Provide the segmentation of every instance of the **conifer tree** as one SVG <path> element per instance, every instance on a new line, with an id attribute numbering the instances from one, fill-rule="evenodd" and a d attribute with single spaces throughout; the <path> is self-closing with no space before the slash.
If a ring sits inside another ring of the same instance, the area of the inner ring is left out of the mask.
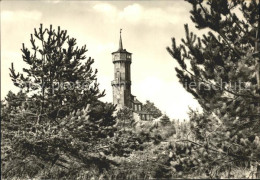
<path id="1" fill-rule="evenodd" d="M 119 128 L 123 128 L 125 131 L 126 126 L 129 130 L 130 127 L 132 127 L 135 121 L 133 117 L 133 111 L 127 107 L 124 107 L 118 111 L 117 114 L 117 125 Z"/>
<path id="2" fill-rule="evenodd" d="M 195 24 L 197 29 L 203 29 L 207 28 L 209 31 L 201 37 L 196 36 L 194 32 L 190 32 L 187 23 L 185 26 L 186 38 L 182 40 L 182 44 L 177 46 L 174 38 L 172 38 L 172 47 L 167 49 L 171 56 L 177 61 L 179 65 L 176 69 L 177 75 L 184 88 L 195 97 L 203 109 L 203 114 L 194 111 L 190 113 L 192 128 L 200 141 L 205 145 L 204 151 L 207 157 L 206 163 L 215 162 L 210 165 L 216 165 L 217 161 L 221 165 L 232 165 L 247 161 L 252 162 L 260 163 L 260 144 L 259 140 L 260 136 L 260 112 L 259 105 L 260 101 L 259 58 L 259 1 L 251 0 L 253 1 L 234 0 L 230 1 L 224 0 L 211 0 L 204 2 L 201 0 L 186 0 L 192 5 L 191 18 Z M 221 159 L 215 160 L 216 156 Z"/>
<path id="3" fill-rule="evenodd" d="M 23 61 L 29 65 L 29 68 L 23 68 L 23 73 L 16 73 L 13 63 L 11 64 L 10 73 L 14 85 L 33 94 L 31 97 L 36 98 L 39 112 L 43 115 L 44 114 L 54 119 L 57 117 L 63 117 L 70 111 L 80 109 L 104 96 L 104 91 L 100 92 L 96 78 L 97 70 L 94 71 L 91 66 L 95 61 L 91 58 L 86 59 L 85 53 L 87 52 L 86 45 L 85 45 L 80 48 L 76 46 L 76 39 L 68 36 L 66 30 L 61 30 L 59 26 L 57 31 L 53 29 L 51 24 L 49 29 L 45 29 L 41 24 L 38 30 L 35 28 L 30 40 L 32 48 L 28 49 L 23 43 L 22 47 Z"/>
<path id="4" fill-rule="evenodd" d="M 160 118 L 160 123 L 164 126 L 171 124 L 170 118 L 166 115 L 163 115 L 161 119 Z"/>
<path id="5" fill-rule="evenodd" d="M 144 103 L 142 110 L 143 108 L 143 112 L 144 111 L 151 113 L 154 118 L 158 118 L 158 117 L 162 116 L 162 112 L 156 107 L 154 103 L 149 101 L 148 99 L 145 104 Z"/>
<path id="6" fill-rule="evenodd" d="M 14 84 L 23 90 L 16 94 L 9 92 L 4 102 L 1 102 L 1 132 L 3 143 L 1 149 L 3 153 L 1 165 L 3 172 L 2 174 L 4 178 L 20 178 L 24 179 L 33 178 L 67 178 L 74 179 L 81 171 L 85 172 L 91 166 L 96 167 L 101 171 L 108 168 L 114 162 L 107 160 L 105 156 L 100 157 L 98 153 L 103 151 L 104 146 L 108 144 L 108 139 L 114 135 L 116 121 L 114 116 L 115 106 L 110 103 L 103 103 L 98 99 L 106 94 L 100 92 L 96 78 L 97 70 L 93 71 L 91 66 L 95 61 L 90 58 L 86 59 L 85 55 L 86 51 L 86 45 L 81 48 L 76 47 L 76 39 L 69 37 L 66 31 L 62 30 L 58 27 L 57 31 L 51 28 L 45 30 L 42 25 L 31 37 L 32 50 L 31 51 L 23 45 L 22 51 L 23 55 L 23 59 L 30 67 L 23 69 L 24 73 L 16 73 L 12 63 L 10 70 L 10 75 Z"/>
<path id="7" fill-rule="evenodd" d="M 26 99 L 26 94 L 21 91 L 18 92 L 17 95 L 11 91 L 10 90 L 5 98 L 6 105 L 8 105 L 8 107 L 15 109 L 22 105 L 22 104 Z"/>

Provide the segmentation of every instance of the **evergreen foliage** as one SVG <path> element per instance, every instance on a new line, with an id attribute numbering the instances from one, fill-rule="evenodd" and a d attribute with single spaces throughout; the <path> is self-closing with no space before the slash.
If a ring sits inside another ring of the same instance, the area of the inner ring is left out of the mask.
<path id="1" fill-rule="evenodd" d="M 163 115 L 160 120 L 160 122 L 163 126 L 167 126 L 167 125 L 171 124 L 170 118 L 166 115 Z"/>
<path id="2" fill-rule="evenodd" d="M 48 117 L 55 120 L 57 117 L 62 118 L 69 112 L 80 109 L 102 97 L 105 95 L 104 91 L 100 92 L 96 78 L 97 70 L 94 71 L 91 66 L 95 61 L 91 58 L 86 59 L 85 53 L 87 52 L 86 45 L 85 45 L 80 48 L 76 45 L 76 39 L 68 36 L 66 30 L 61 30 L 59 26 L 57 30 L 53 29 L 51 24 L 49 29 L 45 28 L 45 30 L 41 23 L 39 29 L 34 28 L 34 34 L 31 34 L 30 40 L 32 48 L 30 50 L 23 44 L 21 49 L 22 53 L 23 61 L 29 65 L 29 68 L 23 68 L 23 73 L 16 73 L 13 63 L 11 64 L 10 73 L 14 85 L 33 94 L 39 113 L 44 114 Z"/>
<path id="3" fill-rule="evenodd" d="M 122 129 L 129 128 L 133 127 L 133 126 L 135 122 L 134 118 L 133 117 L 133 112 L 130 108 L 126 107 L 122 107 L 124 108 L 118 110 L 117 115 L 117 127 L 120 128 L 124 128 Z"/>
<path id="4" fill-rule="evenodd" d="M 99 99 L 105 95 L 104 91 L 100 92 L 96 77 L 97 71 L 92 69 L 93 59 L 85 57 L 86 45 L 80 48 L 76 46 L 76 39 L 69 37 L 66 30 L 49 28 L 44 29 L 42 25 L 31 36 L 31 50 L 22 45 L 23 60 L 28 65 L 21 74 L 16 71 L 12 63 L 10 70 L 10 76 L 14 84 L 22 90 L 17 93 L 9 92 L 4 101 L 1 101 L 1 167 L 3 179 L 131 179 L 176 178 L 243 178 L 253 177 L 259 178 L 256 172 L 260 162 L 260 108 L 259 50 L 259 1 L 225 0 L 186 0 L 192 5 L 191 18 L 198 29 L 208 29 L 209 33 L 199 37 L 189 30 L 188 25 L 184 26 L 186 36 L 178 47 L 173 37 L 171 47 L 166 48 L 179 65 L 176 69 L 177 75 L 184 88 L 196 98 L 203 109 L 203 113 L 190 109 L 190 121 L 171 120 L 149 101 L 143 106 L 143 110 L 152 113 L 155 119 L 151 121 L 135 121 L 132 110 L 128 108 L 120 109 L 114 117 L 116 107 L 110 103 L 102 103 Z M 237 171 L 243 169 L 248 170 L 251 165 L 256 169 L 250 174 L 238 176 Z M 242 15 L 242 19 L 236 14 L 239 10 Z"/>
<path id="5" fill-rule="evenodd" d="M 85 176 L 83 172 L 89 169 L 95 169 L 100 173 L 107 169 L 112 165 L 118 164 L 107 159 L 102 153 L 109 142 L 108 139 L 114 136 L 116 120 L 113 114 L 115 110 L 115 106 L 109 103 L 104 103 L 98 100 L 104 96 L 104 92 L 100 93 L 96 79 L 96 75 L 97 71 L 94 72 L 91 67 L 94 61 L 90 57 L 84 64 L 80 63 L 85 60 L 86 45 L 81 48 L 76 47 L 76 40 L 67 36 L 66 31 L 58 29 L 58 31 L 53 30 L 51 25 L 49 29 L 43 29 L 42 24 L 37 32 L 36 28 L 34 34 L 35 40 L 31 34 L 32 53 L 23 45 L 22 51 L 23 55 L 23 59 L 30 67 L 23 70 L 27 75 L 16 73 L 12 63 L 10 70 L 10 75 L 15 85 L 22 89 L 19 93 L 15 94 L 10 91 L 5 99 L 1 104 L 1 117 L 2 139 L 1 145 L 2 159 L 1 165 L 3 178 L 58 178 Z M 62 85 L 69 83 L 83 83 L 87 82 L 84 87 L 64 88 Z M 39 41 L 37 45 L 36 40 Z"/>
<path id="6" fill-rule="evenodd" d="M 259 144 L 260 130 L 260 107 L 259 54 L 255 55 L 259 50 L 259 17 L 259 2 L 253 0 L 248 2 L 244 1 L 211 0 L 206 2 L 189 0 L 188 1 L 193 7 L 191 14 L 192 21 L 196 24 L 196 28 L 201 29 L 208 28 L 209 32 L 201 37 L 196 36 L 193 32 L 190 32 L 187 23 L 185 26 L 186 38 L 182 40 L 182 44 L 177 46 L 173 37 L 172 42 L 172 47 L 167 49 L 170 54 L 178 63 L 181 66 L 176 68 L 177 75 L 184 88 L 194 96 L 204 110 L 202 114 L 195 111 L 190 112 L 191 128 L 203 148 L 202 156 L 196 156 L 203 159 L 198 167 L 206 167 L 202 170 L 209 172 L 216 166 L 221 170 L 246 162 L 258 164 L 260 172 L 260 148 Z M 239 19 L 236 13 L 238 9 L 243 17 Z"/>
<path id="7" fill-rule="evenodd" d="M 142 106 L 142 110 L 151 113 L 154 118 L 158 118 L 158 117 L 162 116 L 162 112 L 156 107 L 154 103 L 153 103 L 148 100 L 147 100 L 145 104 Z"/>

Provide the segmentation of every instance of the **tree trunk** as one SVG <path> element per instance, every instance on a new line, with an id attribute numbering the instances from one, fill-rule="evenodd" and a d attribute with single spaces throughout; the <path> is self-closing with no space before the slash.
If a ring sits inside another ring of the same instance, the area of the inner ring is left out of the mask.
<path id="1" fill-rule="evenodd" d="M 260 91 L 260 64 L 259 60 L 260 62 L 259 55 L 259 44 L 260 42 L 259 37 L 260 39 L 259 35 L 260 31 L 259 33 L 260 29 L 259 25 L 258 23 L 258 28 L 256 32 L 255 47 L 254 58 L 255 56 L 256 62 L 256 75 L 257 83 L 258 91 Z"/>

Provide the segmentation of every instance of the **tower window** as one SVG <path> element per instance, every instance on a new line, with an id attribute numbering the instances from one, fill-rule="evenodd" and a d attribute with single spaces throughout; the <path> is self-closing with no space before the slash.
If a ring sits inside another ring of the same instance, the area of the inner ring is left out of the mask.
<path id="1" fill-rule="evenodd" d="M 118 70 L 116 77 L 117 81 L 120 81 L 120 72 Z"/>

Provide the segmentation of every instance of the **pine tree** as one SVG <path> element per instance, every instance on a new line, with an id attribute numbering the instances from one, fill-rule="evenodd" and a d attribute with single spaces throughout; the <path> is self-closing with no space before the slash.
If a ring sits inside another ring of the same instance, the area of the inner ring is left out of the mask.
<path id="1" fill-rule="evenodd" d="M 110 103 L 104 103 L 99 100 L 100 97 L 104 96 L 104 92 L 100 93 L 96 77 L 97 70 L 94 72 L 91 67 L 95 60 L 90 58 L 86 60 L 85 64 L 81 64 L 85 59 L 86 45 L 81 48 L 75 47 L 77 41 L 73 38 L 70 38 L 65 31 L 58 28 L 57 32 L 50 27 L 49 29 L 43 29 L 42 24 L 37 32 L 36 28 L 34 34 L 35 40 L 31 34 L 32 53 L 23 45 L 22 51 L 24 60 L 30 67 L 22 69 L 27 75 L 16 73 L 12 63 L 10 70 L 10 75 L 15 85 L 23 89 L 19 93 L 15 94 L 10 91 L 6 97 L 5 102 L 1 102 L 1 128 L 3 143 L 1 149 L 3 153 L 1 165 L 3 178 L 20 178 L 24 179 L 33 178 L 64 178 L 75 179 L 81 172 L 86 172 L 88 167 L 96 167 L 100 172 L 109 167 L 113 162 L 99 155 L 110 142 L 107 140 L 114 136 L 114 126 L 116 122 L 113 114 L 115 110 L 115 106 Z M 79 86 L 71 88 L 63 86 L 69 84 L 74 85 Z"/>
<path id="2" fill-rule="evenodd" d="M 163 115 L 160 120 L 160 123 L 164 126 L 171 124 L 170 118 L 166 115 Z"/>
<path id="3" fill-rule="evenodd" d="M 154 103 L 153 103 L 148 100 L 147 100 L 145 104 L 144 104 L 142 108 L 144 112 L 145 111 L 151 113 L 154 118 L 158 118 L 158 117 L 162 116 L 162 112 L 156 107 Z"/>
<path id="4" fill-rule="evenodd" d="M 133 111 L 127 107 L 124 107 L 118 111 L 117 114 L 117 125 L 119 128 L 123 128 L 125 131 L 125 128 L 129 128 L 128 129 L 132 127 L 134 122 L 135 122 L 134 118 L 133 117 Z"/>
<path id="5" fill-rule="evenodd" d="M 86 45 L 80 48 L 76 46 L 76 39 L 68 36 L 66 30 L 61 30 L 59 26 L 57 31 L 53 30 L 51 24 L 49 29 L 44 29 L 41 23 L 39 30 L 34 29 L 34 34 L 31 34 L 31 38 L 30 40 L 32 47 L 31 51 L 23 45 L 21 50 L 23 55 L 23 61 L 29 65 L 29 68 L 23 68 L 23 73 L 16 73 L 14 67 L 13 63 L 11 64 L 10 73 L 14 85 L 34 95 L 30 96 L 37 100 L 38 109 L 41 114 L 47 114 L 48 117 L 54 119 L 57 117 L 64 117 L 70 111 L 80 109 L 104 96 L 104 91 L 100 92 L 96 78 L 97 70 L 93 71 L 91 66 L 94 62 L 94 60 L 90 58 L 86 59 L 85 53 L 87 52 Z"/>
<path id="6" fill-rule="evenodd" d="M 189 31 L 188 25 L 185 24 L 186 38 L 182 40 L 182 44 L 177 46 L 174 37 L 172 40 L 172 48 L 167 48 L 168 52 L 178 63 L 181 67 L 176 67 L 177 76 L 185 89 L 195 97 L 203 109 L 203 115 L 195 111 L 191 113 L 191 121 L 193 129 L 198 138 L 205 144 L 207 155 L 211 154 L 212 158 L 208 157 L 207 162 L 214 161 L 214 163 L 219 162 L 219 165 L 229 165 L 240 162 L 255 162 L 260 163 L 260 144 L 259 140 L 260 136 L 260 117 L 259 104 L 260 100 L 259 59 L 259 2 L 254 0 L 250 1 L 226 0 L 210 0 L 205 3 L 201 0 L 187 0 L 193 7 L 191 14 L 191 19 L 196 25 L 196 29 L 203 29 L 208 28 L 208 33 L 200 37 Z M 214 159 L 214 153 L 224 158 L 215 162 Z M 239 9 L 242 17 L 235 13 Z"/>

